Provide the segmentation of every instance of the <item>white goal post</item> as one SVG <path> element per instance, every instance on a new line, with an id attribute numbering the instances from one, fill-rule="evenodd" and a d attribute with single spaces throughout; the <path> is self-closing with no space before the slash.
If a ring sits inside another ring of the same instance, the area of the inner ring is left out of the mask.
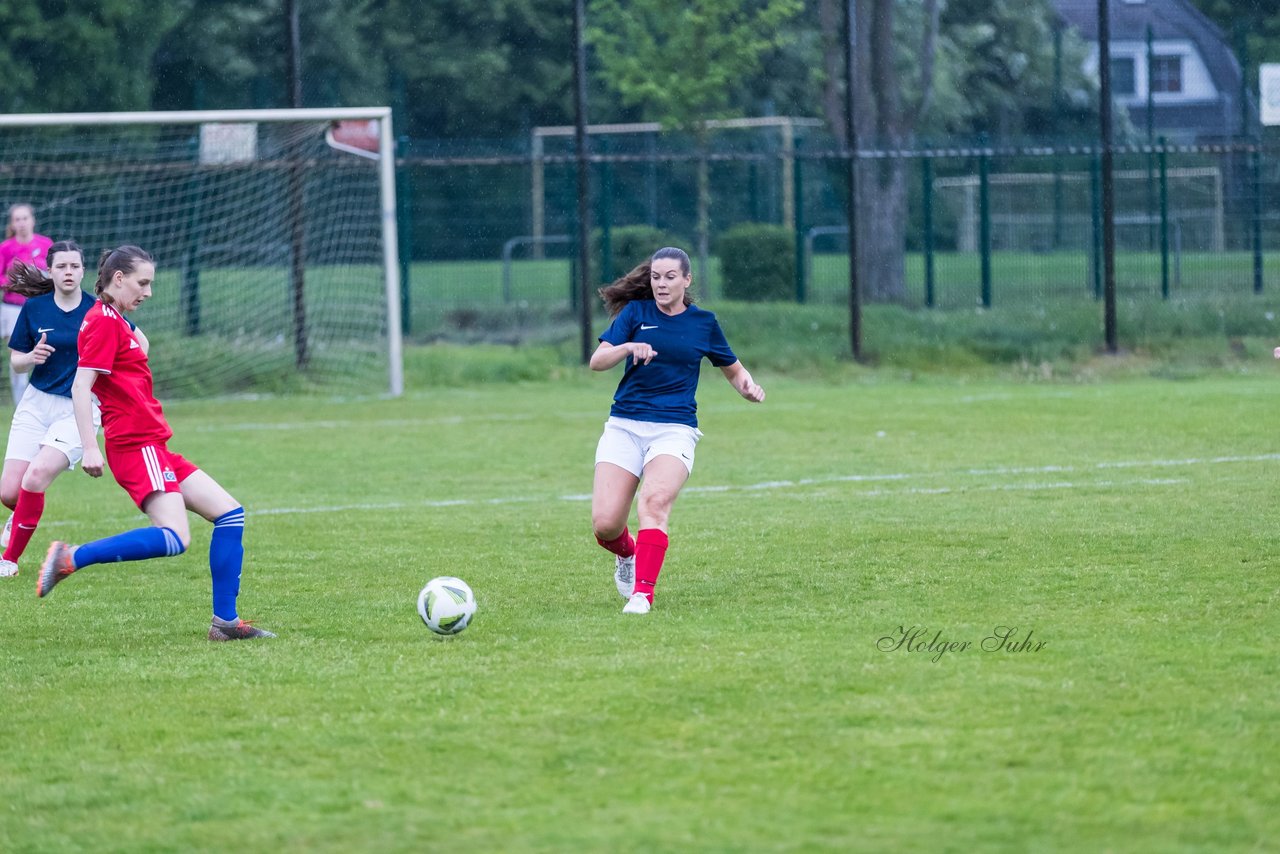
<path id="1" fill-rule="evenodd" d="M 192 345 L 174 350 L 200 350 L 195 336 L 215 328 L 219 338 L 204 347 L 213 354 L 244 348 L 243 375 L 227 376 L 227 390 L 247 389 L 268 348 L 282 376 L 270 381 L 282 388 L 321 387 L 350 376 L 353 387 L 368 389 L 381 352 L 386 355 L 386 389 L 393 397 L 403 394 L 403 353 L 395 185 L 395 152 L 390 107 L 23 114 L 0 115 L 0 204 L 34 203 L 38 231 L 56 239 L 79 239 L 86 252 L 86 288 L 90 288 L 98 251 L 110 245 L 164 241 L 184 228 L 196 236 L 176 238 L 165 265 L 157 254 L 157 280 L 186 263 L 209 280 L 197 295 Z M 348 147 L 325 145 L 326 131 L 342 122 L 376 122 L 377 151 L 353 157 Z M 296 377 L 291 377 L 287 341 L 290 316 L 279 286 L 290 264 L 300 285 L 296 301 L 300 318 L 316 310 L 315 324 L 298 327 Z M 307 253 L 287 240 L 289 220 L 306 220 Z M 274 312 L 269 333 L 252 326 L 260 294 Z M 308 257 L 323 254 L 325 268 L 299 276 Z M 202 387 L 194 375 L 169 386 L 199 394 Z M 178 329 L 180 310 L 174 307 L 172 319 L 157 307 L 155 317 Z M 192 247 L 187 258 L 182 251 L 183 238 Z M 200 307 L 210 319 L 200 326 Z M 373 298 L 379 277 L 382 296 Z"/>

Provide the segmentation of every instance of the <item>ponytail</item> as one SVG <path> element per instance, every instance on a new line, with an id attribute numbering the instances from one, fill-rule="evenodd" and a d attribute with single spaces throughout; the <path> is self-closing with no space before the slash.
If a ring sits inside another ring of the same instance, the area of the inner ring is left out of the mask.
<path id="1" fill-rule="evenodd" d="M 7 284 L 5 289 L 9 292 L 29 298 L 43 295 L 52 292 L 54 285 L 51 275 L 48 271 L 21 260 L 14 260 L 7 273 Z"/>
<path id="2" fill-rule="evenodd" d="M 616 317 L 630 300 L 653 299 L 650 262 L 645 262 L 607 286 L 599 288 L 597 292 L 603 301 L 610 317 Z"/>

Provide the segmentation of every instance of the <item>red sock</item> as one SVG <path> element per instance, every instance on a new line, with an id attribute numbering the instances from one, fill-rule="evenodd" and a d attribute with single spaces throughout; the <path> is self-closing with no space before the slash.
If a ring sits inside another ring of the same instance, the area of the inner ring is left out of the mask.
<path id="1" fill-rule="evenodd" d="M 45 496 L 44 492 L 31 492 L 21 488 L 15 508 L 9 543 L 3 554 L 3 559 L 15 562 L 20 558 L 34 533 L 44 510 Z"/>
<path id="2" fill-rule="evenodd" d="M 660 529 L 651 528 L 639 530 L 636 541 L 636 550 L 637 560 L 634 592 L 645 594 L 652 604 L 654 587 L 658 579 L 669 543 L 668 535 Z"/>
<path id="3" fill-rule="evenodd" d="M 630 535 L 628 529 L 624 526 L 622 533 L 616 538 L 609 541 L 605 541 L 597 537 L 598 544 L 616 555 L 626 558 L 630 557 L 636 553 L 636 542 Z"/>

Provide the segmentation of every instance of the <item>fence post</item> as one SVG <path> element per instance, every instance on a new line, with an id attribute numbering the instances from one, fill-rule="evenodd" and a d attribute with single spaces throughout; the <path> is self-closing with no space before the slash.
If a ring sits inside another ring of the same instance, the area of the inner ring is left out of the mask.
<path id="1" fill-rule="evenodd" d="M 1154 222 L 1155 194 L 1152 144 L 1154 140 L 1154 93 L 1152 77 L 1152 69 L 1154 65 L 1153 28 L 1149 23 L 1145 30 L 1147 75 L 1146 120 L 1147 142 L 1148 147 L 1146 159 L 1147 175 L 1148 252 L 1152 249 L 1154 241 Z M 1161 188 L 1163 192 L 1164 177 L 1161 176 Z M 1162 136 L 1160 145 L 1164 145 Z"/>
<path id="2" fill-rule="evenodd" d="M 412 189 L 408 164 L 397 164 L 396 172 L 397 198 L 397 234 L 398 238 L 402 334 L 409 335 L 412 330 L 411 299 L 412 227 Z M 397 141 L 397 149 L 400 158 L 407 159 L 411 144 L 408 136 L 400 136 Z"/>
<path id="3" fill-rule="evenodd" d="M 601 161 L 601 184 L 599 217 L 601 233 L 600 249 L 601 253 L 601 270 L 600 281 L 606 283 L 613 281 L 611 236 L 613 189 L 612 163 L 607 158 L 610 148 L 608 137 L 602 137 L 600 141 L 602 153 L 606 158 Z"/>
<path id="4" fill-rule="evenodd" d="M 1160 150 L 1158 156 L 1159 182 L 1159 234 L 1161 261 L 1161 291 L 1162 299 L 1167 301 L 1169 297 L 1169 225 L 1168 221 L 1167 164 L 1166 138 L 1162 135 L 1159 139 Z"/>
<path id="5" fill-rule="evenodd" d="M 795 283 L 797 303 L 802 304 L 806 301 L 805 248 L 803 213 L 803 194 L 802 161 L 799 155 L 803 140 L 798 137 L 794 139 L 792 160 L 794 228 L 795 242 Z"/>
<path id="6" fill-rule="evenodd" d="M 1101 246 L 1100 183 L 1101 162 L 1100 153 L 1095 152 L 1091 158 L 1090 169 L 1090 176 L 1091 202 L 1090 207 L 1092 238 L 1091 243 L 1093 263 L 1092 268 L 1092 279 L 1093 293 L 1095 300 L 1100 300 L 1102 296 Z"/>
<path id="7" fill-rule="evenodd" d="M 922 194 L 924 269 L 925 287 L 925 307 L 933 308 L 935 304 L 934 255 L 933 232 L 933 171 L 931 159 L 927 155 L 922 158 Z"/>
<path id="8" fill-rule="evenodd" d="M 753 160 L 748 163 L 748 179 L 749 207 L 752 222 L 762 222 L 760 205 L 759 180 L 759 170 L 757 162 Z"/>
<path id="9" fill-rule="evenodd" d="M 1261 143 L 1260 137 L 1257 146 L 1251 154 L 1253 193 L 1252 237 L 1253 259 L 1253 292 L 1260 295 L 1263 291 L 1262 217 Z"/>
<path id="10" fill-rule="evenodd" d="M 985 135 L 981 142 L 982 148 L 979 159 L 979 210 L 981 273 L 981 303 L 984 308 L 990 308 L 992 303 L 991 284 L 991 241 L 989 195 L 989 182 L 990 158 Z"/>
<path id="11" fill-rule="evenodd" d="M 201 329 L 200 271 L 200 247 L 199 234 L 201 227 L 200 210 L 204 196 L 205 173 L 200 162 L 199 139 L 198 134 L 190 140 L 191 159 L 195 169 L 194 203 L 188 216 L 187 227 L 187 238 L 184 254 L 181 297 L 184 321 L 184 333 L 188 336 L 200 335 Z"/>

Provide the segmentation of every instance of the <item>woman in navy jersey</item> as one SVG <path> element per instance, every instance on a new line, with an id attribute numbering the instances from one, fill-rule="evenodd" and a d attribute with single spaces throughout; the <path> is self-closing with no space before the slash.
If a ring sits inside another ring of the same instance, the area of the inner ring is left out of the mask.
<path id="1" fill-rule="evenodd" d="M 72 409 L 71 386 L 77 367 L 77 338 L 81 322 L 96 300 L 80 288 L 84 273 L 83 252 L 72 240 L 52 243 L 47 254 L 48 270 L 18 259 L 8 270 L 7 291 L 25 299 L 9 337 L 11 368 L 20 375 L 30 374 L 30 382 L 14 411 L 0 484 L 0 502 L 13 511 L 0 536 L 0 578 L 18 575 L 18 562 L 42 517 L 46 490 L 60 473 L 73 468 L 82 459 L 83 449 Z"/>
<path id="2" fill-rule="evenodd" d="M 669 247 L 658 250 L 647 262 L 598 292 L 614 318 L 589 362 L 591 370 L 605 371 L 625 361 L 625 368 L 597 449 L 592 502 L 592 523 L 598 544 L 615 554 L 615 585 L 627 602 L 622 613 L 647 614 L 652 606 L 654 588 L 668 547 L 668 519 L 677 496 L 692 471 L 695 448 L 702 434 L 697 428 L 695 396 L 703 357 L 721 369 L 733 388 L 749 402 L 763 402 L 765 393 L 731 350 L 713 314 L 695 306 L 687 291 L 692 283 L 689 258 L 683 250 Z M 639 487 L 638 532 L 633 540 L 625 524 Z"/>
<path id="3" fill-rule="evenodd" d="M 239 618 L 237 608 L 243 557 L 244 510 L 236 500 L 206 472 L 167 447 L 172 432 L 155 397 L 146 344 L 123 314 L 132 312 L 151 296 L 156 264 L 147 251 L 128 244 L 101 256 L 95 290 L 100 298 L 87 313 L 77 340 L 79 356 L 71 391 L 75 421 L 84 446 L 83 471 L 96 478 L 104 474 L 104 458 L 95 441 L 90 411 L 94 395 L 100 400 L 106 456 L 113 477 L 153 524 L 76 546 L 57 541 L 51 543 L 37 580 L 37 596 L 46 597 L 54 586 L 82 568 L 98 564 L 177 556 L 190 546 L 189 510 L 214 523 L 209 552 L 213 611 L 208 640 L 229 641 L 276 636 Z"/>

